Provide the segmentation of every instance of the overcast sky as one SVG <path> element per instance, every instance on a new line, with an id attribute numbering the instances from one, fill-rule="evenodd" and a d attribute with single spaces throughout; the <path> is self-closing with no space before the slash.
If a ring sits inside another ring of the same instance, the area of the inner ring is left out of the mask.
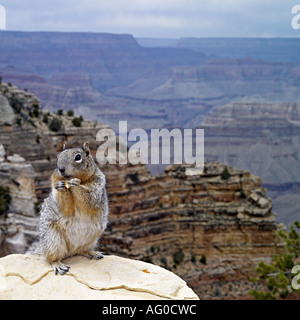
<path id="1" fill-rule="evenodd" d="M 33 31 L 76 31 L 124 33 L 132 34 L 136 37 L 155 37 L 164 38 L 197 37 L 279 37 L 285 36 L 300 37 L 300 30 L 294 30 L 291 25 L 292 15 L 292 7 L 300 3 L 296 0 L 46 0 L 0 0 L 0 4 L 6 8 L 6 30 Z"/>

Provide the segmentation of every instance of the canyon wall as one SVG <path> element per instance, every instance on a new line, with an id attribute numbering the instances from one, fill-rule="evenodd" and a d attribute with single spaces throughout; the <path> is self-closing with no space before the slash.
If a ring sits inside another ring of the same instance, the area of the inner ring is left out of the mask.
<path id="1" fill-rule="evenodd" d="M 233 102 L 216 110 L 209 115 L 201 127 L 205 130 L 205 156 L 208 161 L 218 161 L 232 165 L 242 169 L 247 169 L 262 177 L 264 184 L 268 189 L 269 195 L 273 200 L 279 221 L 288 225 L 299 218 L 299 164 L 300 156 L 299 152 L 300 140 L 300 103 L 281 103 Z"/>

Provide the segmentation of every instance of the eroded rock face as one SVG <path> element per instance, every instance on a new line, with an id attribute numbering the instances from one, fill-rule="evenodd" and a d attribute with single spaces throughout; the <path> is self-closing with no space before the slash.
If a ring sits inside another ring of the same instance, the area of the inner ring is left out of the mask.
<path id="1" fill-rule="evenodd" d="M 218 161 L 243 169 L 247 168 L 252 173 L 261 177 L 273 202 L 278 221 L 290 226 L 294 220 L 299 219 L 299 194 L 300 184 L 299 180 L 300 142 L 300 104 L 289 102 L 280 103 L 252 102 L 244 102 L 232 102 L 211 113 L 206 119 L 202 127 L 205 131 L 205 157 L 207 161 Z M 262 206 L 266 205 L 261 202 Z"/>
<path id="2" fill-rule="evenodd" d="M 0 259 L 0 300 L 11 299 L 53 299 L 57 300 L 86 299 L 95 299 L 108 300 L 126 299 L 133 300 L 140 299 L 174 299 L 178 300 L 193 299 L 198 299 L 197 295 L 188 287 L 184 281 L 174 274 L 160 267 L 144 262 L 122 258 L 115 256 L 105 256 L 101 261 L 91 260 L 78 256 L 64 260 L 71 268 L 67 275 L 61 276 L 56 276 L 53 271 L 52 267 L 41 258 L 37 256 L 19 255 L 10 255 Z"/>
<path id="3" fill-rule="evenodd" d="M 248 295 L 249 291 L 255 285 L 250 282 L 250 277 L 254 275 L 254 269 L 260 260 L 268 261 L 271 257 L 282 252 L 283 246 L 276 233 L 282 226 L 277 224 L 275 215 L 272 211 L 272 202 L 267 196 L 266 191 L 262 186 L 262 180 L 249 172 L 241 170 L 215 162 L 216 163 L 205 163 L 204 174 L 194 176 L 186 176 L 184 165 L 172 165 L 167 167 L 164 174 L 150 178 L 146 181 L 120 188 L 115 188 L 111 198 L 111 207 L 112 211 L 110 228 L 102 238 L 102 244 L 107 251 L 151 262 L 164 267 L 183 277 L 201 298 L 208 299 L 218 299 L 244 297 Z M 223 172 L 226 170 L 230 174 L 225 180 Z"/>
<path id="4" fill-rule="evenodd" d="M 6 97 L 2 96 L 0 96 L 0 115 L 1 113 L 0 121 L 0 125 L 11 125 L 13 124 L 15 119 L 15 115 L 12 108 L 9 103 L 8 99 Z"/>
<path id="5" fill-rule="evenodd" d="M 5 149 L 3 145 L 1 143 L 0 146 L 0 163 L 5 161 L 5 156 L 6 152 L 5 154 Z"/>
<path id="6" fill-rule="evenodd" d="M 1 255 L 12 252 L 24 253 L 27 243 L 35 239 L 37 235 L 36 229 L 37 219 L 36 211 L 37 200 L 35 192 L 35 173 L 31 164 L 24 161 L 26 160 L 18 155 L 14 155 L 7 161 L 0 162 L 0 185 L 9 188 L 11 199 L 7 215 L 0 215 L 0 228 L 2 228 L 2 234 L 3 238 L 0 244 L 3 252 Z"/>

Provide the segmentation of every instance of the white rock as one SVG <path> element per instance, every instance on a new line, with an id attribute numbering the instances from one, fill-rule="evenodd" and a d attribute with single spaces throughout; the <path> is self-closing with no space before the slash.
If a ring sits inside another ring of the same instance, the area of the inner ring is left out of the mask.
<path id="1" fill-rule="evenodd" d="M 5 160 L 5 150 L 4 146 L 0 143 L 0 162 L 4 162 Z"/>
<path id="2" fill-rule="evenodd" d="M 269 202 L 270 202 L 268 199 L 261 197 L 258 201 L 257 205 L 261 208 L 267 208 L 269 206 Z"/>
<path id="3" fill-rule="evenodd" d="M 0 95 L 0 115 L 1 113 L 0 121 L 0 125 L 13 125 L 14 122 L 16 117 L 14 112 L 12 108 L 9 103 L 8 99 L 4 96 Z"/>
<path id="4" fill-rule="evenodd" d="M 106 256 L 100 260 L 90 260 L 84 257 L 78 256 L 64 260 L 64 263 L 70 266 L 69 272 L 63 276 L 54 274 L 52 267 L 41 257 L 30 255 L 23 255 L 13 254 L 0 259 L 0 300 L 7 299 L 52 299 L 56 300 L 67 299 L 93 299 L 112 300 L 129 299 L 134 300 L 147 299 L 198 299 L 197 295 L 191 290 L 183 280 L 168 270 L 152 264 L 139 261 L 113 256 Z"/>
<path id="5" fill-rule="evenodd" d="M 249 199 L 255 203 L 259 200 L 259 196 L 255 193 L 252 192 L 249 197 Z"/>
<path id="6" fill-rule="evenodd" d="M 12 155 L 14 156 L 8 156 L 7 159 L 9 162 L 17 163 L 21 163 L 25 162 L 25 159 L 19 155 L 17 154 Z"/>

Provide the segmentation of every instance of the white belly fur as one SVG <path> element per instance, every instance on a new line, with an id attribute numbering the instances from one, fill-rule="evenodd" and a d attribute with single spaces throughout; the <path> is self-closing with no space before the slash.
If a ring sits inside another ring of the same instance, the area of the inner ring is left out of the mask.
<path id="1" fill-rule="evenodd" d="M 101 228 L 100 224 L 99 217 L 91 216 L 87 214 L 83 213 L 76 209 L 74 215 L 63 218 L 65 220 L 63 224 L 65 226 L 67 247 L 70 255 L 79 254 L 93 249 L 96 245 L 97 241 L 101 234 Z"/>

